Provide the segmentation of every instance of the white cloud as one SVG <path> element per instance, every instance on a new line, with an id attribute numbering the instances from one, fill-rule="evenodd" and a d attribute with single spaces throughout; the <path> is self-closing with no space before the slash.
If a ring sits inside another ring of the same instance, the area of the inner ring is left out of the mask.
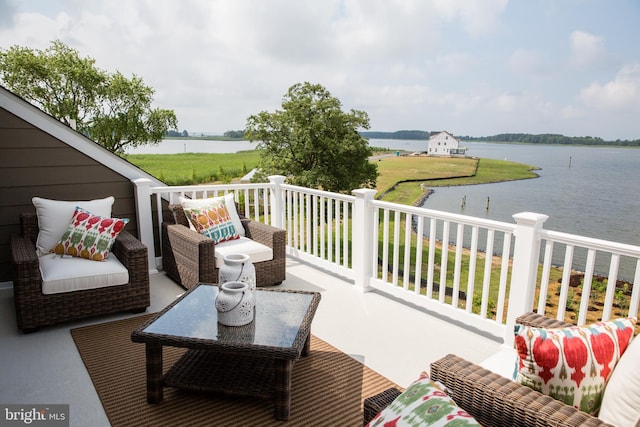
<path id="1" fill-rule="evenodd" d="M 433 2 L 438 12 L 437 17 L 450 20 L 459 19 L 464 30 L 472 36 L 478 36 L 496 31 L 501 25 L 501 16 L 508 4 L 508 0 L 437 0 Z"/>
<path id="2" fill-rule="evenodd" d="M 547 68 L 545 65 L 543 60 L 538 52 L 537 52 L 520 48 L 514 51 L 508 59 L 507 63 L 510 69 L 517 74 L 530 75 L 537 75 L 545 72 Z"/>
<path id="3" fill-rule="evenodd" d="M 570 36 L 570 41 L 572 60 L 577 66 L 585 66 L 596 65 L 605 60 L 606 60 L 606 50 L 604 46 L 604 39 L 602 38 L 583 31 L 573 31 Z"/>
<path id="4" fill-rule="evenodd" d="M 614 80 L 602 84 L 598 82 L 594 82 L 580 91 L 580 98 L 583 103 L 591 108 L 598 110 L 604 109 L 609 110 L 614 110 L 631 109 L 636 112 L 640 111 L 640 64 L 632 64 L 624 67 L 619 71 Z"/>

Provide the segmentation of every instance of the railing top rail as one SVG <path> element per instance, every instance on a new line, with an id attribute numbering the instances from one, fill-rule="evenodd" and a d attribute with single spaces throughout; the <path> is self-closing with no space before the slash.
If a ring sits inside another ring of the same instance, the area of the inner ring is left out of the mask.
<path id="1" fill-rule="evenodd" d="M 640 258 L 640 246 L 637 246 L 628 244 L 609 241 L 601 239 L 587 237 L 566 233 L 548 230 L 540 230 L 540 236 L 542 239 L 569 245 L 573 245 L 595 250 L 609 252 L 636 258 Z"/>
<path id="2" fill-rule="evenodd" d="M 414 206 L 398 204 L 384 201 L 374 200 L 371 205 L 384 209 L 397 210 L 406 213 L 410 213 L 414 215 L 431 217 L 442 220 L 454 221 L 454 222 L 472 226 L 479 226 L 492 229 L 499 231 L 511 233 L 515 232 L 516 224 L 512 224 L 504 222 L 463 215 Z"/>
<path id="3" fill-rule="evenodd" d="M 153 193 L 190 193 L 202 191 L 213 191 L 211 190 L 223 191 L 243 189 L 268 188 L 272 187 L 272 184 L 268 183 L 238 183 L 234 184 L 215 184 L 197 185 L 175 186 L 160 186 L 150 187 L 150 191 Z"/>
<path id="4" fill-rule="evenodd" d="M 287 184 L 282 184 L 281 188 L 288 190 L 296 191 L 304 193 L 309 194 L 325 197 L 338 200 L 342 200 L 346 201 L 351 202 L 355 201 L 355 196 L 321 190 Z"/>

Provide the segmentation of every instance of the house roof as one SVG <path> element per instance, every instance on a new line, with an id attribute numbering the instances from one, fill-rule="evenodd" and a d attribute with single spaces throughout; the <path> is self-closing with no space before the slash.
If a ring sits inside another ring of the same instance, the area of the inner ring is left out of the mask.
<path id="1" fill-rule="evenodd" d="M 430 134 L 430 138 L 434 137 L 440 134 L 444 133 L 454 138 L 454 136 L 450 133 L 446 131 L 431 131 Z"/>
<path id="2" fill-rule="evenodd" d="M 165 186 L 166 184 L 136 166 L 119 156 L 111 152 L 92 140 L 81 134 L 5 88 L 0 85 L 0 107 L 47 133 L 64 143 L 97 161 L 117 173 L 131 180 L 142 178 L 150 179 L 154 186 Z"/>

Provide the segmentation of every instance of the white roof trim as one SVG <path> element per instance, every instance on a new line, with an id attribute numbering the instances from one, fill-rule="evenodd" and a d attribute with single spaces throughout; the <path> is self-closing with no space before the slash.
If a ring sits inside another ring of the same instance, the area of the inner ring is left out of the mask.
<path id="1" fill-rule="evenodd" d="M 0 86 L 0 107 L 8 111 L 66 144 L 88 156 L 130 180 L 145 178 L 152 180 L 154 186 L 167 186 L 164 183 L 137 167 L 62 123 L 33 105 Z"/>

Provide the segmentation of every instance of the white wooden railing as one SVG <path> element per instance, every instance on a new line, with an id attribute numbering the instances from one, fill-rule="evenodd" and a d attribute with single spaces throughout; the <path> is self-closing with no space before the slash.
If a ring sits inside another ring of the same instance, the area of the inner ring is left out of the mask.
<path id="1" fill-rule="evenodd" d="M 640 283 L 640 247 L 551 231 L 542 229 L 548 216 L 534 213 L 514 214 L 514 223 L 501 222 L 404 205 L 374 200 L 375 190 L 359 189 L 348 195 L 327 192 L 286 184 L 283 176 L 272 176 L 269 183 L 184 186 L 176 187 L 151 187 L 148 180 L 135 180 L 141 240 L 150 248 L 161 233 L 152 226 L 160 227 L 162 220 L 162 202 L 177 203 L 179 195 L 194 198 L 212 197 L 233 192 L 241 212 L 246 216 L 287 230 L 287 253 L 338 274 L 353 282 L 355 290 L 364 291 L 374 290 L 473 327 L 485 333 L 504 338 L 507 344 L 511 343 L 513 325 L 517 316 L 533 309 L 544 315 L 550 307 L 557 318 L 583 325 L 594 308 L 593 302 L 595 291 L 604 293 L 596 307 L 597 318 L 604 320 L 620 315 L 638 316 L 640 286 L 615 287 L 620 277 L 630 283 Z M 151 269 L 158 268 L 161 257 L 150 257 Z M 606 284 L 593 280 L 598 275 L 610 278 Z M 584 278 L 577 287 L 575 277 L 584 274 Z"/>

